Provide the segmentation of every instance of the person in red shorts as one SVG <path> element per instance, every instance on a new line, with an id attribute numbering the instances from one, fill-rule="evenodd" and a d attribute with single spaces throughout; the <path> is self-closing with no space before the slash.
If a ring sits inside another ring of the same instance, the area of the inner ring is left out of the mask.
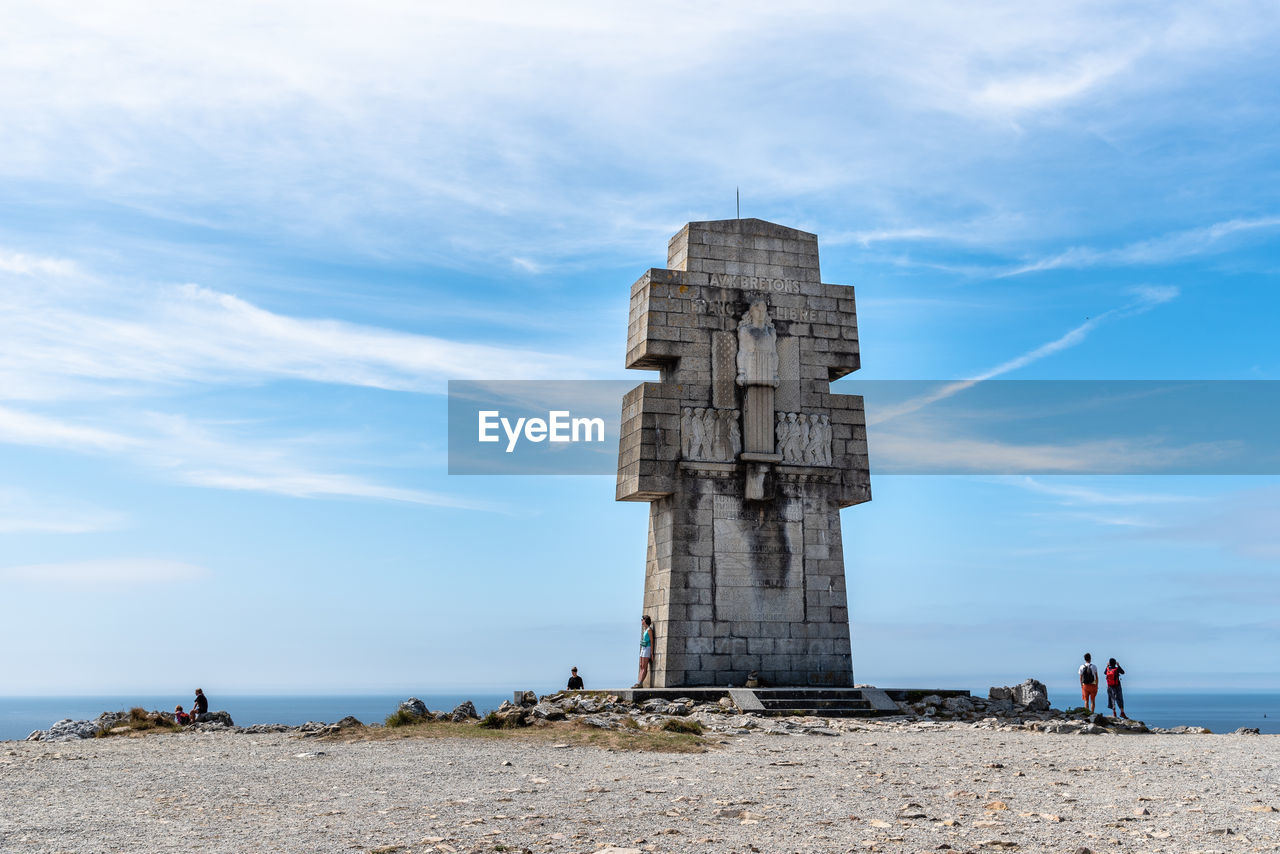
<path id="1" fill-rule="evenodd" d="M 1098 672 L 1096 666 L 1091 661 L 1091 653 L 1084 653 L 1084 662 L 1078 671 L 1084 705 L 1091 715 L 1096 712 L 1096 700 L 1098 692 Z"/>

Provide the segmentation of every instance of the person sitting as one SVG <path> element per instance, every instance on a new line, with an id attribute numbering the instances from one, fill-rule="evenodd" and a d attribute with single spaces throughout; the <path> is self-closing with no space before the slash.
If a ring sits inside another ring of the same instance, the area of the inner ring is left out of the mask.
<path id="1" fill-rule="evenodd" d="M 175 707 L 174 716 L 177 723 L 182 726 L 185 726 L 191 723 L 191 716 L 185 712 L 182 705 L 176 705 Z"/>
<path id="2" fill-rule="evenodd" d="M 208 712 L 208 701 L 201 688 L 195 689 L 195 697 L 191 716 L 192 722 L 197 722 L 202 721 Z"/>
<path id="3" fill-rule="evenodd" d="M 578 670 L 576 666 L 571 668 L 571 675 L 566 686 L 570 690 L 582 690 L 584 686 L 583 680 L 578 674 Z"/>

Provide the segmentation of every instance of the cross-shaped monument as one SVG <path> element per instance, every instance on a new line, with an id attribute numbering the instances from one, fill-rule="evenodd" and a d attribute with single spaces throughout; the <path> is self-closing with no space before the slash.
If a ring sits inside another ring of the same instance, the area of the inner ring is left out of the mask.
<path id="1" fill-rule="evenodd" d="M 816 235 L 751 218 L 687 224 L 669 243 L 667 269 L 650 269 L 632 286 L 626 367 L 660 371 L 660 382 L 645 382 L 624 396 L 616 499 L 651 503 L 643 610 L 655 620 L 654 687 L 742 685 L 753 672 L 765 684 L 779 686 L 851 686 L 852 665 L 839 510 L 871 499 L 862 397 L 830 393 L 829 384 L 860 367 L 853 287 L 821 283 Z"/>

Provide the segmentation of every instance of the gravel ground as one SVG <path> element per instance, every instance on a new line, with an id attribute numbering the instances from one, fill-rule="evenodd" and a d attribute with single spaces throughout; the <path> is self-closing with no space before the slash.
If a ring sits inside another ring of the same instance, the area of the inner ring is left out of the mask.
<path id="1" fill-rule="evenodd" d="M 667 754 L 556 746 L 551 743 L 460 739 L 330 742 L 279 735 L 196 733 L 58 743 L 0 742 L 0 852 L 349 852 L 596 851 L 609 848 L 661 852 L 1020 851 L 1167 852 L 1280 850 L 1280 737 L 1234 735 L 1067 735 L 983 730 L 961 725 L 872 724 L 831 735 L 734 734 L 704 754 Z"/>

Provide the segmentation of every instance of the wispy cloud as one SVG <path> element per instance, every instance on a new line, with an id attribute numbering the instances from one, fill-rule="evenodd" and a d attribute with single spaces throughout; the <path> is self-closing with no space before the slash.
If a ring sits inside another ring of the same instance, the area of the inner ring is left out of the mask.
<path id="1" fill-rule="evenodd" d="M 89 506 L 80 501 L 34 495 L 28 490 L 0 487 L 0 534 L 80 534 L 119 529 L 125 524 L 126 518 L 123 514 Z"/>
<path id="2" fill-rule="evenodd" d="M 997 481 L 1007 483 L 1040 494 L 1058 499 L 1065 506 L 1124 506 L 1178 504 L 1202 500 L 1197 497 L 1170 493 L 1109 491 L 1093 487 L 1070 483 L 1050 482 L 1030 476 Z"/>
<path id="3" fill-rule="evenodd" d="M 57 276 L 69 276 L 78 272 L 78 268 L 74 261 L 66 259 L 25 254 L 0 248 L 0 272 L 22 275 L 42 274 Z"/>
<path id="4" fill-rule="evenodd" d="M 162 585 L 198 581 L 210 576 L 210 572 L 202 567 L 178 561 L 143 558 L 112 558 L 71 562 L 34 564 L 0 568 L 0 581 L 58 588 L 79 589 Z"/>
<path id="5" fill-rule="evenodd" d="M 997 277 L 1008 277 L 1055 269 L 1078 269 L 1103 266 L 1159 265 L 1228 249 L 1230 245 L 1227 239 L 1233 236 L 1258 232 L 1269 232 L 1280 227 L 1280 217 L 1269 216 L 1249 219 L 1234 219 L 1198 228 L 1181 231 L 1107 250 L 1084 247 L 1074 247 L 1063 252 L 1022 265 L 998 274 Z"/>
<path id="6" fill-rule="evenodd" d="M 873 447 L 872 470 L 887 473 L 1016 474 L 1022 473 L 1103 474 L 1168 473 L 1190 464 L 1204 465 L 1208 461 L 1230 455 L 1238 449 L 1231 445 L 1200 442 L 1179 444 L 1165 440 L 1141 437 L 1054 443 L 1009 441 L 952 434 L 939 429 L 932 432 L 888 430 L 870 433 L 868 442 Z"/>
<path id="7" fill-rule="evenodd" d="M 944 400 L 971 388 L 981 382 L 997 378 L 1082 343 L 1094 329 L 1109 319 L 1133 316 L 1175 299 L 1179 292 L 1175 287 L 1147 287 L 1136 291 L 1136 299 L 1125 305 L 1092 317 L 1055 339 L 995 366 L 969 379 L 945 384 L 934 391 L 899 404 L 868 413 L 867 424 L 873 425 L 916 412 L 931 404 Z"/>
<path id="8" fill-rule="evenodd" d="M 390 485 L 367 477 L 334 471 L 322 460 L 315 460 L 316 453 L 323 454 L 326 444 L 319 435 L 308 436 L 305 441 L 267 438 L 252 433 L 253 424 L 243 424 L 237 433 L 232 425 L 203 423 L 178 414 L 144 413 L 129 420 L 128 431 L 107 432 L 72 421 L 0 408 L 0 442 L 124 458 L 146 471 L 159 472 L 181 483 L 219 489 L 260 492 L 303 498 L 335 497 L 384 500 L 458 509 L 505 512 L 505 506 L 497 502 Z"/>
<path id="9" fill-rule="evenodd" d="M 578 376 L 605 368 L 589 359 L 522 348 L 440 338 L 322 318 L 299 317 L 268 310 L 242 298 L 196 285 L 146 287 L 116 282 L 81 281 L 49 290 L 0 281 L 0 397 L 80 397 L 87 393 L 118 394 L 195 384 L 256 384 L 272 380 L 292 379 L 402 391 L 443 392 L 447 378 L 553 378 Z"/>

